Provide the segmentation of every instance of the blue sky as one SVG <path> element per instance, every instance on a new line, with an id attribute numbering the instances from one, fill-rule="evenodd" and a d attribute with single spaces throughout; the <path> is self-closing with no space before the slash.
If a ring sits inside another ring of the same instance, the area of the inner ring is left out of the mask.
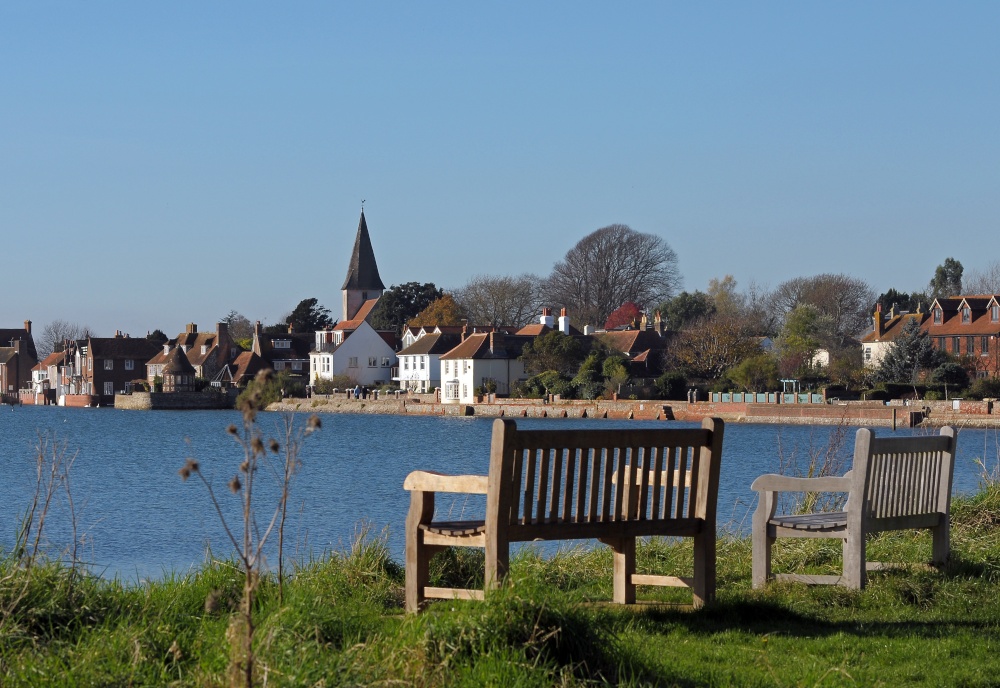
<path id="1" fill-rule="evenodd" d="M 316 297 L 339 317 L 340 294 L 362 201 L 385 284 L 418 281 L 456 289 L 477 273 L 544 275 L 583 235 L 614 222 L 661 236 L 675 249 L 688 291 L 724 275 L 772 286 L 795 276 L 841 271 L 869 281 L 876 290 L 922 288 L 945 257 L 954 256 L 972 271 L 997 260 L 1000 169 L 1000 3 L 854 2 L 448 3 L 34 2 L 0 4 L 0 212 L 7 295 L 0 304 L 0 326 L 70 320 L 108 337 L 118 328 L 137 336 L 157 327 L 173 336 L 191 321 L 206 329 L 231 310 L 273 323 L 303 298 Z"/>

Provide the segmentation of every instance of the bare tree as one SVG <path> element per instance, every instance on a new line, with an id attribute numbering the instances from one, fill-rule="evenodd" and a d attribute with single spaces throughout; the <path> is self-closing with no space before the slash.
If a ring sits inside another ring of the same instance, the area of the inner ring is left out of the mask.
<path id="1" fill-rule="evenodd" d="M 611 312 L 627 301 L 631 301 L 645 308 L 658 304 L 673 296 L 681 281 L 676 254 L 660 236 L 638 232 L 625 225 L 614 224 L 595 231 L 579 241 L 554 268 L 543 288 L 543 293 L 552 305 L 565 306 L 576 321 L 582 323 L 603 323 Z"/>
<path id="2" fill-rule="evenodd" d="M 53 352 L 62 351 L 66 341 L 85 338 L 91 334 L 89 327 L 57 319 L 51 322 L 44 327 L 39 338 L 35 340 L 38 356 L 43 359 Z"/>
<path id="3" fill-rule="evenodd" d="M 541 302 L 539 287 L 541 280 L 538 276 L 530 274 L 522 274 L 517 276 L 501 275 L 477 275 L 471 278 L 466 285 L 454 293 L 454 298 L 470 322 L 476 324 L 501 326 L 506 325 L 521 327 L 531 322 L 540 310 Z"/>
<path id="4" fill-rule="evenodd" d="M 842 274 L 823 274 L 815 276 L 794 278 L 783 283 L 775 290 L 773 301 L 778 312 L 785 316 L 801 305 L 809 304 L 815 307 L 828 325 L 827 337 L 833 339 L 855 336 L 869 328 L 872 306 L 875 302 L 876 294 L 867 282 Z"/>
<path id="5" fill-rule="evenodd" d="M 1000 261 L 993 261 L 981 270 L 971 270 L 968 276 L 963 278 L 965 293 L 970 294 L 982 295 L 987 294 L 1000 294 Z"/>
<path id="6" fill-rule="evenodd" d="M 252 339 L 254 326 L 252 322 L 242 314 L 232 309 L 220 322 L 227 324 L 228 330 L 230 335 L 234 341 L 247 340 Z"/>
<path id="7" fill-rule="evenodd" d="M 742 319 L 736 316 L 717 314 L 700 320 L 687 329 L 679 333 L 672 343 L 666 357 L 667 367 L 683 369 L 689 376 L 712 380 L 719 379 L 730 369 L 748 358 L 761 352 L 759 342 Z"/>

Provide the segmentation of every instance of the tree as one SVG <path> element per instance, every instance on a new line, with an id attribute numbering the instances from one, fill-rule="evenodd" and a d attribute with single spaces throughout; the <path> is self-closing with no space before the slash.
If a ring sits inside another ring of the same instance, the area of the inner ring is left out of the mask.
<path id="1" fill-rule="evenodd" d="M 846 340 L 870 328 L 871 309 L 876 297 L 869 284 L 862 280 L 841 274 L 822 274 L 817 276 L 794 278 L 779 285 L 774 294 L 774 305 L 786 318 L 798 305 L 807 304 L 814 306 L 822 317 L 823 326 L 818 334 L 820 341 L 825 348 L 832 349 L 842 348 Z"/>
<path id="2" fill-rule="evenodd" d="M 935 368 L 946 360 L 946 355 L 932 346 L 931 339 L 927 331 L 922 330 L 915 319 L 911 319 L 903 327 L 900 333 L 890 345 L 875 372 L 874 378 L 880 382 L 915 383 L 922 371 Z"/>
<path id="3" fill-rule="evenodd" d="M 763 353 L 748 357 L 728 371 L 727 375 L 731 381 L 747 392 L 755 392 L 772 390 L 777 388 L 779 373 L 777 364 L 773 356 Z"/>
<path id="4" fill-rule="evenodd" d="M 312 332 L 330 328 L 335 324 L 330 315 L 330 310 L 319 304 L 317 298 L 308 298 L 300 301 L 291 314 L 284 319 L 285 323 L 292 326 L 294 332 Z"/>
<path id="5" fill-rule="evenodd" d="M 470 323 L 486 325 L 523 327 L 532 321 L 540 311 L 541 301 L 539 286 L 541 279 L 535 275 L 525 273 L 517 276 L 497 275 L 476 275 L 464 286 L 455 292 L 455 299 L 466 315 Z"/>
<path id="6" fill-rule="evenodd" d="M 715 302 L 712 297 L 701 291 L 690 293 L 685 290 L 660 306 L 661 316 L 665 318 L 667 330 L 678 331 L 686 328 L 692 323 L 713 315 L 716 310 Z"/>
<path id="7" fill-rule="evenodd" d="M 993 261 L 981 270 L 972 270 L 966 277 L 963 272 L 963 286 L 965 293 L 982 295 L 987 294 L 1000 294 L 1000 261 Z"/>
<path id="8" fill-rule="evenodd" d="M 797 362 L 792 369 L 798 373 L 802 367 L 810 367 L 813 358 L 820 347 L 820 333 L 823 328 L 823 317 L 815 306 L 804 303 L 796 307 L 787 317 L 778 343 L 783 359 L 793 360 Z"/>
<path id="9" fill-rule="evenodd" d="M 628 301 L 644 306 L 660 303 L 671 297 L 680 281 L 676 254 L 663 239 L 655 235 L 638 232 L 621 223 L 599 229 L 580 240 L 553 269 L 543 288 L 543 292 L 551 304 L 565 306 L 572 317 L 582 323 L 603 323 L 615 308 Z"/>
<path id="10" fill-rule="evenodd" d="M 371 323 L 376 330 L 390 330 L 400 334 L 407 323 L 423 311 L 436 300 L 444 296 L 444 292 L 432 283 L 410 282 L 398 285 L 394 285 L 384 292 L 372 316 Z"/>
<path id="11" fill-rule="evenodd" d="M 953 361 L 946 361 L 934 369 L 931 375 L 931 381 L 935 383 L 945 385 L 946 397 L 947 399 L 949 387 L 953 393 L 962 390 L 969 386 L 970 378 L 968 371 L 960 363 Z"/>
<path id="12" fill-rule="evenodd" d="M 410 326 L 452 326 L 461 324 L 462 312 L 453 298 L 450 294 L 445 293 L 439 298 L 435 300 L 408 322 Z"/>
<path id="13" fill-rule="evenodd" d="M 748 357 L 761 352 L 758 340 L 749 330 L 741 319 L 730 316 L 716 315 L 705 319 L 677 335 L 667 355 L 668 366 L 675 367 L 687 372 L 689 376 L 712 380 L 721 378 L 728 370 Z"/>
<path id="14" fill-rule="evenodd" d="M 928 290 L 931 300 L 947 297 L 961 295 L 963 291 L 962 287 L 963 265 L 958 261 L 950 257 L 935 269 L 935 273 L 929 284 Z"/>
<path id="15" fill-rule="evenodd" d="M 883 312 L 888 312 L 895 306 L 898 311 L 915 312 L 919 306 L 925 307 L 929 304 L 929 300 L 926 294 L 922 292 L 913 292 L 909 293 L 897 291 L 896 289 L 892 288 L 877 297 L 876 303 L 881 306 Z"/>
<path id="16" fill-rule="evenodd" d="M 247 318 L 235 310 L 231 310 L 220 322 L 226 324 L 230 335 L 234 341 L 239 342 L 243 340 L 248 340 L 252 341 L 254 328 L 253 323 Z"/>
<path id="17" fill-rule="evenodd" d="M 524 362 L 526 373 L 534 375 L 553 370 L 568 375 L 573 375 L 579 368 L 587 354 L 582 344 L 574 337 L 563 334 L 557 330 L 552 330 L 530 341 L 524 345 L 520 359 Z"/>
<path id="18" fill-rule="evenodd" d="M 39 338 L 34 341 L 39 358 L 43 359 L 53 352 L 63 351 L 66 341 L 86 338 L 92 334 L 89 327 L 57 319 L 52 321 L 44 327 Z"/>
<path id="19" fill-rule="evenodd" d="M 598 397 L 604 389 L 605 385 L 603 373 L 603 366 L 606 354 L 603 348 L 597 347 L 590 352 L 580 367 L 572 382 L 577 392 L 577 397 L 583 399 L 593 399 Z"/>
<path id="20" fill-rule="evenodd" d="M 641 317 L 642 313 L 639 307 L 634 302 L 626 302 L 612 312 L 608 317 L 604 324 L 604 330 L 613 330 L 625 326 L 630 325 L 636 321 Z"/>
<path id="21" fill-rule="evenodd" d="M 169 337 L 160 329 L 155 329 L 146 335 L 146 339 L 152 342 L 159 343 L 165 343 L 169 341 Z"/>

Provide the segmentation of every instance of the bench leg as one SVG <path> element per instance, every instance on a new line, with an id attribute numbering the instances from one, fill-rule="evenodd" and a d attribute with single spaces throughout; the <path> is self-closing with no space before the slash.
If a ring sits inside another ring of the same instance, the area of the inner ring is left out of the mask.
<path id="1" fill-rule="evenodd" d="M 843 540 L 843 573 L 842 584 L 846 587 L 852 589 L 862 589 L 866 583 L 866 539 L 863 533 L 859 534 L 851 533 Z"/>
<path id="2" fill-rule="evenodd" d="M 775 538 L 768 537 L 766 524 L 759 526 L 755 523 L 753 527 L 752 538 L 752 587 L 756 589 L 764 586 L 771 577 L 772 553 Z"/>
<path id="3" fill-rule="evenodd" d="M 433 517 L 434 507 L 434 493 L 414 491 L 411 495 L 411 504 L 406 523 L 405 578 L 405 602 L 406 612 L 417 613 L 425 601 L 424 590 L 429 582 L 429 561 L 433 551 L 423 543 L 423 532 L 419 527 L 420 523 L 428 522 Z"/>
<path id="4" fill-rule="evenodd" d="M 504 538 L 500 538 L 495 531 L 488 534 L 486 539 L 484 589 L 489 590 L 498 586 L 506 576 L 509 568 L 509 542 Z"/>
<path id="5" fill-rule="evenodd" d="M 694 537 L 694 563 L 693 604 L 694 608 L 701 608 L 705 603 L 714 601 L 716 589 L 716 534 L 713 527 L 710 532 L 702 532 Z"/>
<path id="6" fill-rule="evenodd" d="M 942 519 L 942 523 L 935 527 L 931 528 L 932 536 L 932 563 L 936 566 L 942 566 L 947 563 L 950 556 L 950 520 L 946 514 Z"/>
<path id="7" fill-rule="evenodd" d="M 636 571 L 636 537 L 629 537 L 609 542 L 613 552 L 613 602 L 624 604 L 634 604 L 636 599 L 636 587 L 632 582 L 632 576 Z"/>

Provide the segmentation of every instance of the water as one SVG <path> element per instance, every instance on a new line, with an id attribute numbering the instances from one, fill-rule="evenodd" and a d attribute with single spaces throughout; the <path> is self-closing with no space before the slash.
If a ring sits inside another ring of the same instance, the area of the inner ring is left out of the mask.
<path id="1" fill-rule="evenodd" d="M 35 449 L 40 437 L 53 438 L 76 457 L 69 487 L 77 510 L 78 555 L 98 573 L 131 581 L 185 572 L 203 562 L 209 549 L 215 556 L 228 556 L 233 550 L 204 486 L 195 477 L 183 483 L 177 473 L 188 456 L 198 459 L 234 529 L 240 525 L 237 499 L 225 486 L 242 461 L 242 451 L 224 428 L 242 419 L 232 411 L 147 412 L 26 406 L 10 411 L 0 406 L 0 468 L 0 548 L 10 549 L 18 522 L 35 490 Z M 487 473 L 492 420 L 483 418 L 377 416 L 324 414 L 322 430 L 306 439 L 301 452 L 302 467 L 293 482 L 286 533 L 286 555 L 301 561 L 349 545 L 360 525 L 366 522 L 376 534 L 386 528 L 393 555 L 402 562 L 403 530 L 410 495 L 401 488 L 406 474 L 417 468 L 452 473 Z M 838 429 L 824 426 L 730 425 L 726 426 L 718 519 L 727 529 L 746 532 L 755 500 L 748 486 L 759 474 L 778 470 L 779 455 L 804 462 L 809 454 L 825 449 Z M 979 487 L 980 469 L 973 459 L 984 456 L 992 468 L 997 463 L 997 432 L 964 428 L 959 434 L 954 492 L 971 493 Z M 58 554 L 74 541 L 64 495 L 52 507 L 46 529 L 49 553 Z M 278 493 L 271 475 L 265 469 L 256 482 L 260 528 L 267 526 Z M 632 427 L 645 421 L 521 419 L 518 426 Z M 438 505 L 456 515 L 481 512 L 481 497 L 443 496 Z M 280 414 L 261 414 L 260 426 L 267 435 L 283 439 Z M 843 452 L 852 451 L 854 427 L 843 431 Z M 296 417 L 298 428 L 305 422 L 305 414 Z"/>

